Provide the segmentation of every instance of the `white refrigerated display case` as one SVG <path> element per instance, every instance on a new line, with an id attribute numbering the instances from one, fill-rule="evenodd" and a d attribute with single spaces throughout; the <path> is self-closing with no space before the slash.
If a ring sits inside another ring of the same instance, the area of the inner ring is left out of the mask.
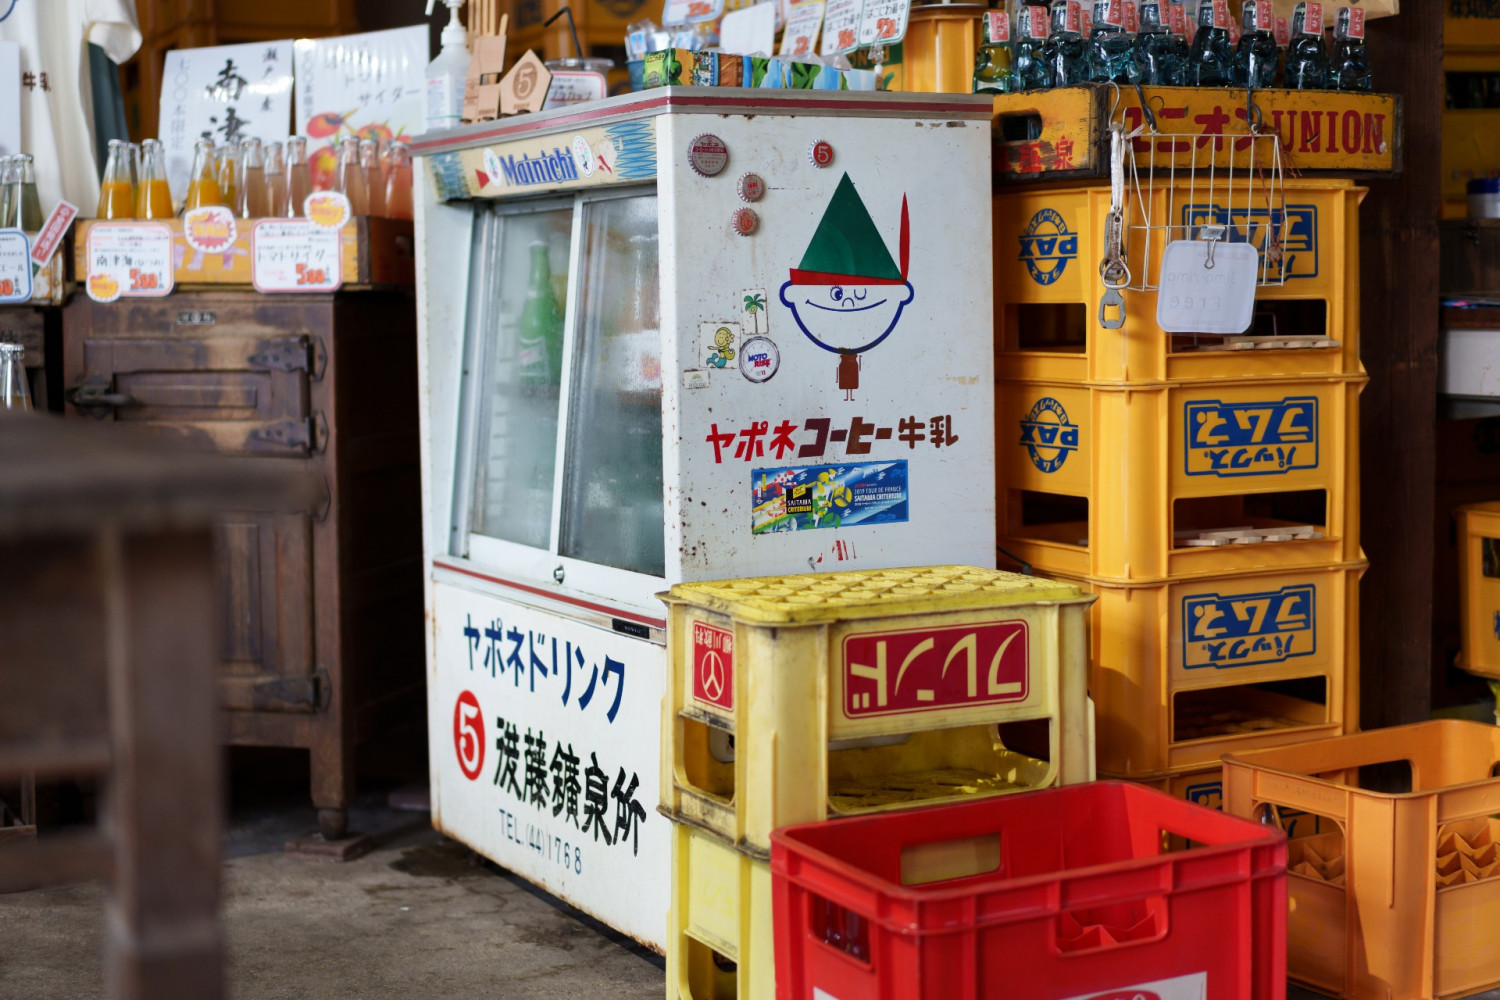
<path id="1" fill-rule="evenodd" d="M 665 607 L 653 596 L 678 581 L 948 563 L 995 565 L 995 493 L 990 196 L 991 102 L 970 96 L 669 88 L 423 136 L 414 146 L 423 166 L 416 207 L 433 821 L 438 828 L 619 930 L 659 949 L 665 938 L 671 858 L 668 820 L 658 813 L 661 700 L 666 686 Z"/>

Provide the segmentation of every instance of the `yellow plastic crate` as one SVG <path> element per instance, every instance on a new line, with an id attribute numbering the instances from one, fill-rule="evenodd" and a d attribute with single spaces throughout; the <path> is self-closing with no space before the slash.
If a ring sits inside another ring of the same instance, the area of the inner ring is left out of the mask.
<path id="1" fill-rule="evenodd" d="M 1390 728 L 1281 749 L 1229 754 L 1224 759 L 1224 810 L 1245 818 L 1284 817 L 1287 807 L 1325 818 L 1326 827 L 1315 838 L 1288 831 L 1288 978 L 1329 996 L 1360 1000 L 1462 997 L 1500 986 L 1500 951 L 1494 943 L 1500 907 L 1500 872 L 1496 844 L 1500 837 L 1500 779 L 1495 773 L 1500 754 L 1500 727 L 1466 721 L 1444 720 Z M 1404 765 L 1410 782 L 1391 792 L 1359 787 L 1362 767 Z"/>
<path id="2" fill-rule="evenodd" d="M 1226 752 L 1303 742 L 1353 731 L 1358 724 L 1358 582 L 1367 565 L 1362 562 L 1292 572 L 1252 574 L 1125 587 L 1096 582 L 1081 584 L 1099 598 L 1090 613 L 1090 690 L 1095 707 L 1098 773 L 1132 780 L 1211 767 Z"/>
<path id="3" fill-rule="evenodd" d="M 943 566 L 679 584 L 662 596 L 669 610 L 667 642 L 672 674 L 664 706 L 662 810 L 675 819 L 704 827 L 758 857 L 768 857 L 771 829 L 796 823 L 1093 779 L 1092 718 L 1086 683 L 1086 614 L 1093 599 L 1074 585 L 972 567 Z"/>
<path id="4" fill-rule="evenodd" d="M 775 1000 L 775 987 L 771 876 L 768 862 L 749 857 L 713 834 L 686 825 L 674 824 L 672 890 L 666 953 L 667 1000 Z"/>
<path id="5" fill-rule="evenodd" d="M 1004 551 L 1045 573 L 1134 583 L 1348 561 L 1359 558 L 1358 395 L 1367 380 L 1361 376 L 1316 379 L 1191 383 L 1146 389 L 1003 381 L 996 386 L 999 497 L 997 535 Z"/>
<path id="6" fill-rule="evenodd" d="M 1126 319 L 1123 329 L 1106 330 L 1099 324 L 1100 265 L 1104 252 L 1104 221 L 1111 201 L 1108 184 L 1055 186 L 1002 193 L 993 198 L 995 246 L 996 368 L 997 378 L 1074 382 L 1151 383 L 1200 380 L 1348 375 L 1364 372 L 1359 359 L 1359 247 L 1358 206 L 1366 191 L 1345 180 L 1286 179 L 1281 243 L 1286 259 L 1286 283 L 1258 288 L 1256 309 L 1275 320 L 1259 319 L 1251 332 L 1313 343 L 1337 342 L 1338 346 L 1211 351 L 1223 338 L 1170 336 L 1155 324 L 1157 293 L 1125 291 Z M 1227 222 L 1240 232 L 1253 230 L 1262 246 L 1271 216 L 1264 180 L 1240 173 L 1232 192 L 1221 174 L 1214 199 L 1207 198 L 1201 185 L 1195 195 L 1180 174 L 1169 214 L 1164 179 L 1159 173 L 1151 204 L 1153 224 L 1182 226 L 1186 220 Z M 1145 230 L 1132 228 L 1126 245 L 1136 282 L 1145 268 L 1153 283 L 1159 271 L 1164 231 L 1152 231 L 1148 261 Z M 1144 225 L 1143 218 L 1131 214 L 1126 225 Z"/>
<path id="7" fill-rule="evenodd" d="M 1500 500 L 1459 507 L 1456 512 L 1458 521 L 1461 621 L 1461 648 L 1457 665 L 1462 669 L 1484 677 L 1500 678 Z"/>

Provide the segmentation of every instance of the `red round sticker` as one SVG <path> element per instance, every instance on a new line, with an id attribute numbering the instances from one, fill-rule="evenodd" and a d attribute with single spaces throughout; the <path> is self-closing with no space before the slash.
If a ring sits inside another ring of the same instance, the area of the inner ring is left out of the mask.
<path id="1" fill-rule="evenodd" d="M 485 752 L 485 740 L 481 711 L 477 698 L 471 691 L 465 690 L 458 697 L 455 708 L 454 723 L 454 737 L 458 763 L 466 779 L 475 780 L 482 770 Z"/>
<path id="2" fill-rule="evenodd" d="M 826 167 L 832 162 L 834 154 L 833 147 L 827 141 L 818 140 L 809 149 L 809 158 L 814 165 L 820 168 Z"/>

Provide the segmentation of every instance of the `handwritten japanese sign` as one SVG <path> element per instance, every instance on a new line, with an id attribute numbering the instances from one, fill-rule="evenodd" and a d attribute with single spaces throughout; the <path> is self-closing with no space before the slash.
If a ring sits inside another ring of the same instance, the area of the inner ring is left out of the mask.
<path id="1" fill-rule="evenodd" d="M 203 137 L 224 144 L 251 136 L 274 142 L 288 133 L 292 104 L 293 80 L 293 42 L 287 40 L 203 48 L 167 50 L 160 101 L 160 136 L 167 157 L 168 178 L 175 199 L 185 197 L 195 141 Z"/>
<path id="2" fill-rule="evenodd" d="M 30 259 L 30 243 L 25 233 L 18 229 L 0 229 L 0 303 L 19 303 L 28 301 L 32 295 L 32 263 Z"/>
<path id="3" fill-rule="evenodd" d="M 826 6 L 824 0 L 806 0 L 791 6 L 779 53 L 784 56 L 809 55 L 813 53 L 815 44 L 822 25 Z"/>
<path id="4" fill-rule="evenodd" d="M 663 26 L 675 26 L 716 20 L 724 14 L 725 0 L 666 0 L 663 11 Z"/>
<path id="5" fill-rule="evenodd" d="M 325 292 L 337 290 L 342 285 L 342 237 L 339 230 L 323 228 L 305 219 L 263 219 L 254 224 L 251 234 L 251 264 L 253 285 L 260 292 Z"/>
<path id="6" fill-rule="evenodd" d="M 826 57 L 851 52 L 859 46 L 858 34 L 865 0 L 828 0 L 825 16 L 820 54 Z"/>
<path id="7" fill-rule="evenodd" d="M 164 223 L 99 223 L 89 228 L 87 249 L 88 275 L 86 288 L 90 297 L 97 301 L 109 302 L 121 297 L 162 297 L 170 294 L 174 286 L 172 230 Z"/>

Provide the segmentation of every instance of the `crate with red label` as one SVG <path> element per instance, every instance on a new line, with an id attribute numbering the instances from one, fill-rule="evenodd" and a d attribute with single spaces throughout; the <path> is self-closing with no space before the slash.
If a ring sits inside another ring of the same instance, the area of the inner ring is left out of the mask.
<path id="1" fill-rule="evenodd" d="M 1197 806 L 1137 785 L 1101 782 L 1019 796 L 791 827 L 773 833 L 771 862 L 778 996 L 786 1000 L 910 1000 L 959 997 L 980 1000 L 1278 1000 L 1286 996 L 1286 843 L 1280 831 Z"/>
<path id="2" fill-rule="evenodd" d="M 1320 378 L 1190 382 L 1144 388 L 1046 382 L 997 380 L 998 540 L 1005 553 L 1043 573 L 1128 584 L 1359 560 L 1359 395 L 1366 381 L 1363 376 L 1329 376 Z"/>
<path id="3" fill-rule="evenodd" d="M 1093 777 L 1092 712 L 1087 693 L 1087 614 L 1092 598 L 1075 585 L 973 567 L 948 566 L 803 575 L 676 585 L 667 595 L 670 677 L 663 718 L 662 810 L 675 820 L 707 829 L 754 856 L 767 857 L 771 829 L 789 824 L 1085 781 Z"/>
<path id="4" fill-rule="evenodd" d="M 1131 274 L 1122 292 L 1123 326 L 1109 330 L 1101 313 L 1101 265 L 1106 253 L 1106 220 L 1111 204 L 1110 185 L 1082 184 L 1008 191 L 993 197 L 997 378 L 1148 386 L 1164 382 L 1360 375 L 1359 206 L 1367 190 L 1346 180 L 1261 177 L 1243 172 L 1229 177 L 1147 176 L 1129 185 L 1125 205 L 1123 251 Z M 1237 335 L 1171 334 L 1158 325 L 1158 292 L 1163 256 L 1168 240 L 1181 240 L 1216 225 L 1230 244 L 1250 243 L 1256 250 L 1257 281 L 1250 327 Z"/>

